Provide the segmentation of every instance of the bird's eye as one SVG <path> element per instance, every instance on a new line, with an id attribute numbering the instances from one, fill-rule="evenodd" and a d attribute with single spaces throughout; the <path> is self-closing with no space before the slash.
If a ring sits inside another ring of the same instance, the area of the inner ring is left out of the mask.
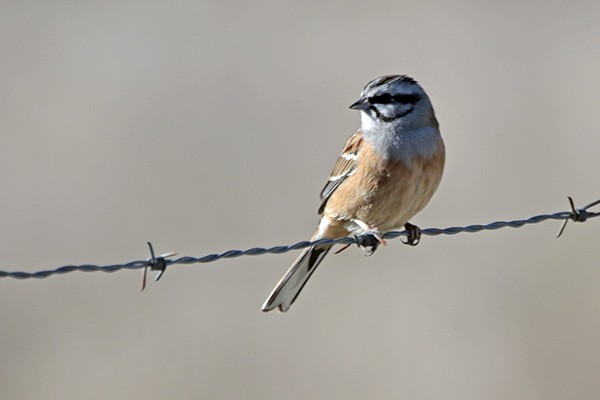
<path id="1" fill-rule="evenodd" d="M 393 101 L 404 104 L 412 104 L 416 103 L 419 99 L 419 95 L 409 94 L 397 94 L 399 95 L 394 95 L 392 98 Z"/>
<path id="2" fill-rule="evenodd" d="M 369 103 L 374 104 L 388 104 L 392 102 L 392 96 L 388 93 L 384 93 L 384 94 L 372 96 L 368 98 Z"/>

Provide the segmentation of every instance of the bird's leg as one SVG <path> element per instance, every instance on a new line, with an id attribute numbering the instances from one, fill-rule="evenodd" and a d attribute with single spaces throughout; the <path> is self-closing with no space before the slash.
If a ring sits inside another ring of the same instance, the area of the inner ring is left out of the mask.
<path id="1" fill-rule="evenodd" d="M 355 240 L 357 244 L 366 254 L 368 256 L 372 255 L 375 251 L 380 243 L 382 243 L 379 239 L 383 240 L 384 245 L 385 244 L 385 240 L 373 233 L 365 233 L 361 235 L 355 235 Z M 352 244 L 347 244 L 338 250 L 333 253 L 338 254 L 347 249 Z"/>
<path id="2" fill-rule="evenodd" d="M 421 229 L 417 226 L 409 223 L 405 223 L 404 227 L 408 233 L 407 240 L 405 241 L 402 240 L 403 243 L 411 246 L 415 246 L 420 242 L 421 234 Z"/>
<path id="3" fill-rule="evenodd" d="M 382 234 L 378 230 L 371 227 L 362 221 L 358 220 L 353 221 L 362 229 L 363 233 L 355 236 L 357 244 L 360 248 L 364 250 L 367 256 L 372 255 L 380 244 L 387 245 L 386 241 L 384 239 Z"/>

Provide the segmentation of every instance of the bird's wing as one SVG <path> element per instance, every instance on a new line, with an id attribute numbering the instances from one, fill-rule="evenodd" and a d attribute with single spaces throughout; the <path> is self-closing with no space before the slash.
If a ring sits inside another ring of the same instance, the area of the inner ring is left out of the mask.
<path id="1" fill-rule="evenodd" d="M 333 169 L 327 182 L 320 194 L 321 204 L 318 210 L 318 214 L 322 214 L 325 208 L 327 202 L 333 193 L 345 179 L 349 177 L 355 171 L 358 164 L 358 153 L 363 141 L 360 130 L 349 138 Z"/>

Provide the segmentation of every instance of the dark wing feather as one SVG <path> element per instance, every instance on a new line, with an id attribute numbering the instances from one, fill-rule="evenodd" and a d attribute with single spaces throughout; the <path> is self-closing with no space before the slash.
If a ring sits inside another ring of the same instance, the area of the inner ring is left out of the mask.
<path id="1" fill-rule="evenodd" d="M 328 200 L 333 193 L 346 178 L 354 172 L 358 164 L 358 152 L 362 142 L 362 133 L 359 131 L 350 137 L 345 146 L 334 167 L 326 184 L 320 193 L 321 204 L 318 210 L 318 214 L 322 214 Z"/>

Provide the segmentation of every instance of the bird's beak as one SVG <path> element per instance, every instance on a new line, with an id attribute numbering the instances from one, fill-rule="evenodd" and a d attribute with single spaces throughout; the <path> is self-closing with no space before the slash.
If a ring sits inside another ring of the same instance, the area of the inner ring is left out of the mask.
<path id="1" fill-rule="evenodd" d="M 369 109 L 370 105 L 366 98 L 361 98 L 350 106 L 349 108 L 351 109 L 358 110 L 365 110 Z"/>

